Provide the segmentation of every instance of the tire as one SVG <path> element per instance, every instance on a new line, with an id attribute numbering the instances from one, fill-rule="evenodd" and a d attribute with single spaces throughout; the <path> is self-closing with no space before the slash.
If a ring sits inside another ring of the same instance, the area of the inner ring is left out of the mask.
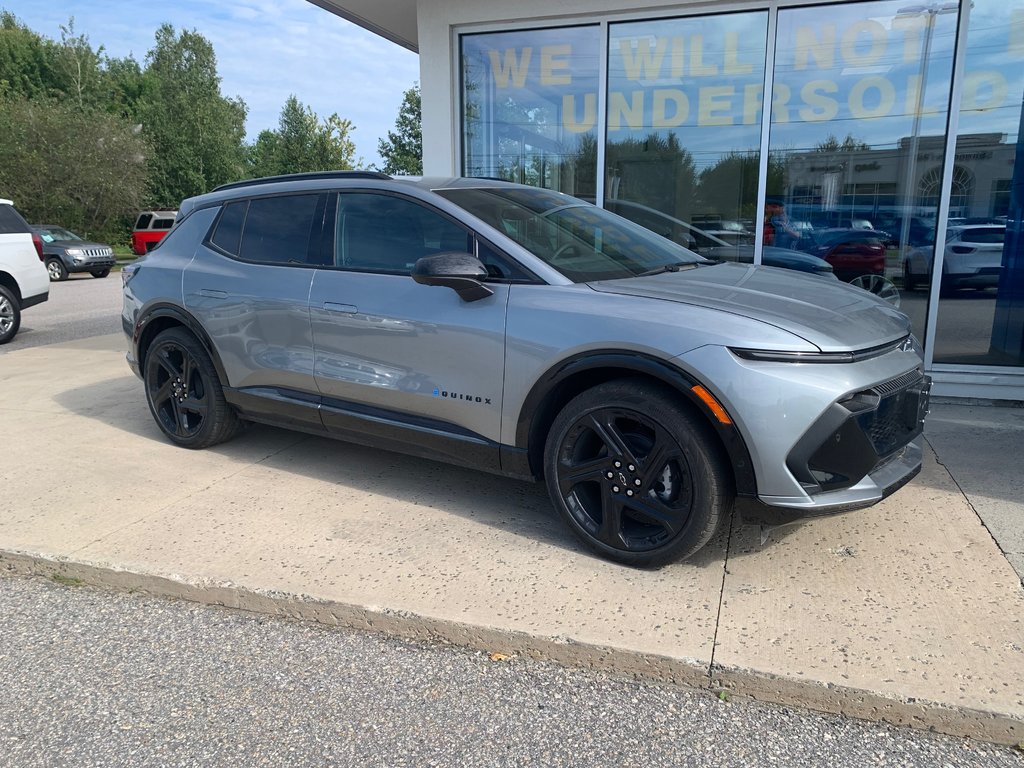
<path id="1" fill-rule="evenodd" d="M 907 292 L 913 292 L 917 290 L 917 284 L 912 272 L 909 261 L 904 261 L 903 280 L 903 290 Z"/>
<path id="2" fill-rule="evenodd" d="M 856 277 L 850 280 L 850 284 L 872 293 L 897 308 L 900 307 L 901 300 L 899 292 L 894 283 L 886 278 L 882 275 L 872 274 L 864 274 Z"/>
<path id="3" fill-rule="evenodd" d="M 147 351 L 144 366 L 144 389 L 151 412 L 161 430 L 169 440 L 182 447 L 193 449 L 203 449 L 228 440 L 237 434 L 241 427 L 241 422 L 233 408 L 225 400 L 221 383 L 209 354 L 195 337 L 183 328 L 171 328 L 158 334 Z"/>
<path id="4" fill-rule="evenodd" d="M 705 546 L 732 508 L 734 497 L 732 474 L 719 441 L 701 416 L 681 406 L 672 391 L 643 379 L 625 379 L 599 385 L 573 398 L 556 417 L 547 438 L 544 457 L 545 478 L 551 500 L 573 533 L 590 549 L 607 558 L 632 566 L 655 566 L 687 558 Z"/>
<path id="5" fill-rule="evenodd" d="M 45 265 L 50 278 L 51 282 L 63 281 L 68 279 L 68 272 L 62 261 L 58 258 L 52 257 L 47 259 Z"/>
<path id="6" fill-rule="evenodd" d="M 0 285 L 0 344 L 4 344 L 12 340 L 20 329 L 21 315 L 20 304 L 13 292 L 4 285 Z"/>
<path id="7" fill-rule="evenodd" d="M 110 268 L 102 268 L 104 269 L 94 270 L 89 273 L 95 278 L 106 278 L 110 273 Z"/>

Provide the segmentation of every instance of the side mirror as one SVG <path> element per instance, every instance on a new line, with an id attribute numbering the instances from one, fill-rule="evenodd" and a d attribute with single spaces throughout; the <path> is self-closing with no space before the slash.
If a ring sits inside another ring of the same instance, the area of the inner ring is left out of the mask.
<path id="1" fill-rule="evenodd" d="M 491 296 L 495 292 L 482 282 L 487 276 L 487 271 L 483 264 L 473 255 L 463 252 L 447 252 L 421 258 L 414 264 L 411 275 L 414 281 L 424 285 L 451 287 L 464 301 L 471 302 Z"/>

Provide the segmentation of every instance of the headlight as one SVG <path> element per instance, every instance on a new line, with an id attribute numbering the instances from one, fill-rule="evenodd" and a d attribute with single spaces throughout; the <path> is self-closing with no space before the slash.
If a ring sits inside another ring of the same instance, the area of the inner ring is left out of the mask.
<path id="1" fill-rule="evenodd" d="M 82 254 L 82 249 L 76 248 L 70 248 L 66 250 L 66 254 L 70 256 L 78 256 Z"/>

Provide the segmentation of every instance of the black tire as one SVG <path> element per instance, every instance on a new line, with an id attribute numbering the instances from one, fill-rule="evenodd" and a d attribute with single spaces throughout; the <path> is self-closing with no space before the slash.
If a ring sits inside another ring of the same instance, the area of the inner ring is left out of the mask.
<path id="1" fill-rule="evenodd" d="M 150 410 L 162 432 L 173 442 L 180 446 L 192 449 L 206 448 L 230 439 L 240 431 L 241 422 L 233 408 L 225 400 L 221 383 L 208 353 L 199 341 L 184 328 L 171 328 L 158 334 L 147 351 L 144 366 L 144 386 Z"/>
<path id="2" fill-rule="evenodd" d="M 705 546 L 730 511 L 735 497 L 731 472 L 719 441 L 702 417 L 678 401 L 672 391 L 643 379 L 624 379 L 599 385 L 572 399 L 557 416 L 547 437 L 544 459 L 545 476 L 550 498 L 569 527 L 584 544 L 600 555 L 633 566 L 654 566 L 687 558 Z"/>
<path id="3" fill-rule="evenodd" d="M 12 340 L 20 329 L 21 315 L 20 304 L 13 292 L 4 285 L 0 285 L 0 344 L 4 344 Z"/>
<path id="4" fill-rule="evenodd" d="M 104 269 L 94 270 L 89 273 L 95 278 L 106 278 L 110 273 L 110 268 L 102 268 Z"/>
<path id="5" fill-rule="evenodd" d="M 904 262 L 903 286 L 903 290 L 907 292 L 913 292 L 917 290 L 917 284 L 910 268 L 909 260 Z"/>
<path id="6" fill-rule="evenodd" d="M 50 278 L 51 282 L 63 281 L 68 279 L 68 272 L 61 259 L 55 257 L 51 257 L 46 260 L 45 265 Z"/>

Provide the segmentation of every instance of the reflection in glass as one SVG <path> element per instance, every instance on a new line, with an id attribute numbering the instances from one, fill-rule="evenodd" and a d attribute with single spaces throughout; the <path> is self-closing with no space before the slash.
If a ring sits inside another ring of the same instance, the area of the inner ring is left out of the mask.
<path id="1" fill-rule="evenodd" d="M 1024 97 L 1024 3 L 1001 0 L 974 0 L 970 16 L 950 211 L 950 233 L 944 248 L 941 291 L 936 324 L 934 362 L 985 365 L 1020 365 L 1024 360 L 1024 240 L 1021 230 L 1024 211 L 1024 111 L 1021 104 Z"/>
<path id="2" fill-rule="evenodd" d="M 462 39 L 464 176 L 495 177 L 592 198 L 596 193 L 596 137 L 599 46 L 598 26 L 466 35 Z"/>
<path id="3" fill-rule="evenodd" d="M 767 12 L 757 12 L 616 24 L 610 26 L 605 206 L 700 252 L 708 233 L 717 244 L 742 245 L 752 243 L 757 194 L 761 112 L 766 44 Z"/>
<path id="4" fill-rule="evenodd" d="M 842 278 L 892 293 L 902 274 L 902 255 L 917 247 L 932 247 L 937 221 L 957 14 L 955 5 L 913 6 L 899 0 L 779 10 L 771 121 L 767 204 L 761 220 L 765 242 L 807 250 L 833 264 Z M 926 295 L 904 296 L 900 307 L 912 316 L 915 332 L 921 337 L 925 327 Z M 876 229 L 875 237 L 838 238 L 837 231 Z M 885 259 L 880 257 L 878 243 L 886 245 Z"/>

